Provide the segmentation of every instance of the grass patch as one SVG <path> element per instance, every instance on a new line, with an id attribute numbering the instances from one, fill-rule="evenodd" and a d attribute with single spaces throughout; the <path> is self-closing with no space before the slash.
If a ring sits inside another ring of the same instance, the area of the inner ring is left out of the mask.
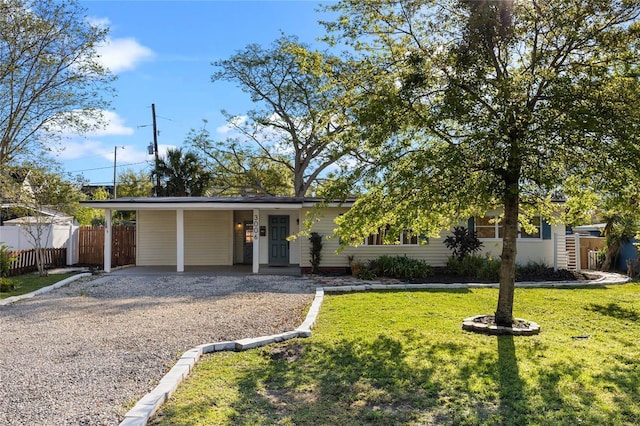
<path id="1" fill-rule="evenodd" d="M 4 299 L 9 297 L 22 295 L 56 283 L 74 275 L 77 273 L 56 274 L 52 274 L 45 277 L 41 277 L 36 274 L 30 273 L 9 278 L 9 279 L 15 283 L 15 289 L 8 292 L 0 292 L 0 299 Z"/>
<path id="2" fill-rule="evenodd" d="M 564 289 L 516 289 L 514 315 L 538 322 L 543 329 L 540 335 L 529 337 L 487 336 L 461 331 L 463 317 L 494 312 L 497 296 L 496 289 L 378 292 L 363 292 L 326 296 L 313 337 L 240 353 L 219 353 L 206 356 L 150 424 L 157 425 L 391 425 L 395 424 L 508 425 L 575 425 L 631 425 L 640 423 L 640 348 L 637 344 L 640 327 L 639 313 L 636 308 L 640 295 L 640 284 L 598 288 Z"/>

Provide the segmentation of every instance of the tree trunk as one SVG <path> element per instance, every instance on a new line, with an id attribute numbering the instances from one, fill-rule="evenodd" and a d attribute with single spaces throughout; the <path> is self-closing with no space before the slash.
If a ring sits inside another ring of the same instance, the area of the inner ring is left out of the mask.
<path id="1" fill-rule="evenodd" d="M 602 265 L 601 270 L 605 271 L 609 271 L 613 269 L 617 266 L 617 260 L 620 253 L 620 245 L 618 241 L 614 239 L 611 240 L 607 246 L 606 255 Z"/>
<path id="2" fill-rule="evenodd" d="M 44 277 L 48 275 L 46 269 L 45 271 L 44 256 L 44 249 L 38 244 L 35 249 L 36 253 L 36 263 L 38 271 L 40 277 Z"/>
<path id="3" fill-rule="evenodd" d="M 496 324 L 500 326 L 512 327 L 513 318 L 513 306 L 515 282 L 515 264 L 517 251 L 516 247 L 518 227 L 519 195 L 519 185 L 517 181 L 507 185 L 504 201 L 503 236 L 503 248 L 501 256 L 500 277 L 500 285 L 499 290 L 498 303 L 495 315 Z"/>

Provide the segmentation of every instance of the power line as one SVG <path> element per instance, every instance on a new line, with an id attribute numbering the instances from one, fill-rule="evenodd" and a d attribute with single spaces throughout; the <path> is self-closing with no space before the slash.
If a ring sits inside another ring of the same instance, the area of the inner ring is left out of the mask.
<path id="1" fill-rule="evenodd" d="M 92 171 L 106 169 L 111 169 L 114 167 L 112 166 L 107 166 L 103 167 L 99 167 L 97 168 L 78 170 L 66 172 L 69 173 L 75 173 L 88 171 Z M 147 164 L 149 163 L 146 161 L 141 161 L 143 162 L 129 163 L 128 163 L 117 165 L 118 169 L 120 167 L 124 167 L 132 165 Z"/>

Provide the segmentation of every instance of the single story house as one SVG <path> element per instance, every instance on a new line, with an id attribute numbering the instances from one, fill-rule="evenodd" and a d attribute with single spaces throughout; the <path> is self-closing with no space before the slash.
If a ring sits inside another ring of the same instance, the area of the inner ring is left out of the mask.
<path id="1" fill-rule="evenodd" d="M 252 265 L 252 273 L 259 273 L 261 268 L 278 266 L 299 267 L 302 272 L 310 271 L 310 243 L 306 237 L 290 238 L 300 231 L 307 214 L 315 210 L 321 200 L 313 198 L 273 197 L 151 197 L 147 198 L 123 198 L 81 202 L 85 206 L 105 210 L 105 232 L 110 235 L 112 210 L 136 211 L 136 265 L 141 266 L 174 266 L 179 273 L 189 266 L 212 266 L 244 264 Z M 312 230 L 323 237 L 321 268 L 334 270 L 349 267 L 349 256 L 358 261 L 366 261 L 382 255 L 403 255 L 424 260 L 432 266 L 444 266 L 451 252 L 443 243 L 444 238 L 431 239 L 428 244 L 422 244 L 416 236 L 400 235 L 396 244 L 387 245 L 374 235 L 358 246 L 349 246 L 338 252 L 340 241 L 334 235 L 335 219 L 349 209 L 354 200 L 343 203 L 331 203 L 322 208 Z M 534 217 L 535 232 L 528 234 L 522 231 L 519 238 L 517 262 L 523 264 L 533 260 L 562 268 L 566 267 L 565 228 L 563 224 L 551 225 L 542 219 Z M 501 254 L 501 224 L 492 222 L 490 213 L 487 217 L 470 219 L 468 225 L 474 228 L 484 245 L 481 253 L 497 257 Z M 104 267 L 107 272 L 111 269 L 111 238 L 105 238 Z"/>

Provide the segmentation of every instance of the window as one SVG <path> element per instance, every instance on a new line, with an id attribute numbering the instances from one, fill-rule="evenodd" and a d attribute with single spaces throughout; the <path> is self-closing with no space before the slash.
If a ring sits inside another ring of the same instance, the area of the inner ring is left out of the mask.
<path id="1" fill-rule="evenodd" d="M 503 238 L 503 227 L 499 217 L 497 216 L 486 216 L 484 217 L 475 217 L 474 220 L 476 233 L 478 238 Z M 531 218 L 531 223 L 535 228 L 532 233 L 528 233 L 518 225 L 518 238 L 529 239 L 540 239 L 542 236 L 542 222 L 540 216 L 535 216 Z"/>
<path id="2" fill-rule="evenodd" d="M 486 216 L 484 217 L 475 217 L 475 230 L 478 238 L 502 238 L 502 224 L 497 216 Z"/>
<path id="3" fill-rule="evenodd" d="M 387 236 L 390 227 L 388 224 L 386 227 L 378 229 L 378 232 L 369 236 L 365 241 L 364 245 L 392 245 L 396 244 L 403 245 L 417 245 L 428 240 L 426 236 L 420 235 L 420 236 L 413 234 L 411 230 L 408 230 L 402 233 L 399 237 L 395 238 L 395 242 L 388 243 L 384 241 Z"/>

